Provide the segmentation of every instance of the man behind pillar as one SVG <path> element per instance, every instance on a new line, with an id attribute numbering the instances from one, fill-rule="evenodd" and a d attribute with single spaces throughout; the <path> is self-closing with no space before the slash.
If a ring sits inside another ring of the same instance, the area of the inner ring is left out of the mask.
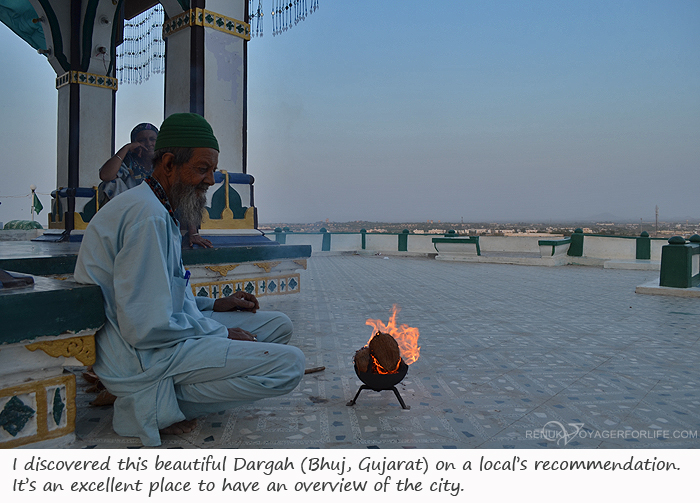
<path id="1" fill-rule="evenodd" d="M 259 304 L 253 295 L 242 291 L 218 300 L 193 296 L 181 258 L 179 223 L 174 216 L 175 209 L 186 223 L 197 223 L 204 209 L 206 190 L 213 184 L 218 162 L 219 145 L 208 122 L 196 113 L 171 114 L 163 123 L 155 146 L 153 173 L 144 183 L 122 194 L 94 216 L 86 230 L 80 250 L 74 276 L 77 282 L 100 285 L 102 291 L 107 322 L 96 335 L 97 353 L 94 370 L 110 392 L 116 395 L 113 426 L 118 435 L 138 436 L 147 447 L 161 445 L 160 434 L 186 434 L 194 429 L 197 417 L 292 391 L 304 374 L 304 355 L 298 348 L 285 345 L 292 335 L 292 323 L 285 314 L 274 312 L 258 312 Z"/>

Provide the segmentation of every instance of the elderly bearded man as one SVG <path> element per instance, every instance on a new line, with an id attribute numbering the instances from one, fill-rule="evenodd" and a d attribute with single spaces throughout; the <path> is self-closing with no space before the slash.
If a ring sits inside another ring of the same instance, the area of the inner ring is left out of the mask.
<path id="1" fill-rule="evenodd" d="M 118 196 L 93 217 L 84 235 L 74 275 L 77 282 L 100 285 L 102 291 L 107 321 L 96 337 L 97 355 L 93 368 L 108 390 L 116 396 L 113 424 L 116 433 L 125 436 L 138 436 L 147 447 L 161 445 L 160 434 L 185 434 L 195 427 L 197 417 L 261 399 L 288 393 L 296 387 L 304 373 L 304 355 L 298 348 L 286 346 L 293 330 L 289 318 L 278 312 L 258 312 L 258 300 L 244 291 L 216 300 L 193 296 L 182 264 L 179 225 L 174 215 L 176 208 L 183 220 L 194 223 L 202 216 L 206 191 L 214 182 L 213 172 L 217 169 L 219 147 L 210 125 L 199 114 L 173 114 L 163 122 L 155 147 L 153 173 L 144 183 Z"/>

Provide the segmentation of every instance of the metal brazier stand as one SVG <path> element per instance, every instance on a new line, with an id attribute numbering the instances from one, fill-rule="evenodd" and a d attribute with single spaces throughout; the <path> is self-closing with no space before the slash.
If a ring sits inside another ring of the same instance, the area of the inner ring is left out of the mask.
<path id="1" fill-rule="evenodd" d="M 411 409 L 405 404 L 395 385 L 403 380 L 408 370 L 408 365 L 401 359 L 397 373 L 384 374 L 369 372 L 361 372 L 355 363 L 354 367 L 356 374 L 363 383 L 354 398 L 345 405 L 349 406 L 353 406 L 362 391 L 366 389 L 378 392 L 385 390 L 392 390 L 403 409 Z"/>

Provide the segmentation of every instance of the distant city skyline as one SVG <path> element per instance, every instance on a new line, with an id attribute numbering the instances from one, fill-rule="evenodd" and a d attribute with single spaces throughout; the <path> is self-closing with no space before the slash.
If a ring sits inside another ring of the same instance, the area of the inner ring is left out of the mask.
<path id="1" fill-rule="evenodd" d="M 381 221 L 579 221 L 606 214 L 621 220 L 653 221 L 657 204 L 662 221 L 681 221 L 700 218 L 695 201 L 700 159 L 700 1 L 485 2 L 448 0 L 440 3 L 355 0 L 351 2 L 321 1 L 319 10 L 291 30 L 273 38 L 267 24 L 265 36 L 249 42 L 248 172 L 255 177 L 255 196 L 260 222 L 281 221 L 297 222 L 370 220 Z M 46 60 L 4 26 L 0 26 L 1 64 L 13 76 L 0 83 L 3 98 L 0 143 L 4 152 L 0 188 L 0 221 L 30 217 L 30 197 L 29 184 L 36 184 L 44 209 L 37 219 L 45 225 L 56 178 L 56 76 Z M 162 122 L 162 75 L 142 85 L 122 85 L 117 93 L 117 148 L 128 141 L 128 132 L 137 122 Z"/>

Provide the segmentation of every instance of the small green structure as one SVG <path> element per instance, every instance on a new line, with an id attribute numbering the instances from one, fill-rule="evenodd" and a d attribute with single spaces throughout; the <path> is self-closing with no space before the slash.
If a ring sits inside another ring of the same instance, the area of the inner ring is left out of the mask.
<path id="1" fill-rule="evenodd" d="M 583 248 L 584 234 L 582 229 L 576 228 L 574 232 L 570 237 L 571 241 L 570 246 L 567 253 L 568 256 L 581 257 L 583 256 Z"/>
<path id="2" fill-rule="evenodd" d="M 636 238 L 636 260 L 651 260 L 651 239 L 647 231 L 643 231 L 640 236 Z"/>
<path id="3" fill-rule="evenodd" d="M 401 234 L 398 235 L 398 251 L 401 252 L 406 252 L 408 249 L 408 237 L 410 232 L 408 229 L 404 229 Z"/>
<path id="4" fill-rule="evenodd" d="M 682 288 L 691 288 L 700 285 L 700 236 L 694 234 L 688 242 L 682 236 L 675 236 L 669 239 L 668 245 L 663 246 L 662 251 L 660 278 L 659 285 L 663 287 Z"/>

